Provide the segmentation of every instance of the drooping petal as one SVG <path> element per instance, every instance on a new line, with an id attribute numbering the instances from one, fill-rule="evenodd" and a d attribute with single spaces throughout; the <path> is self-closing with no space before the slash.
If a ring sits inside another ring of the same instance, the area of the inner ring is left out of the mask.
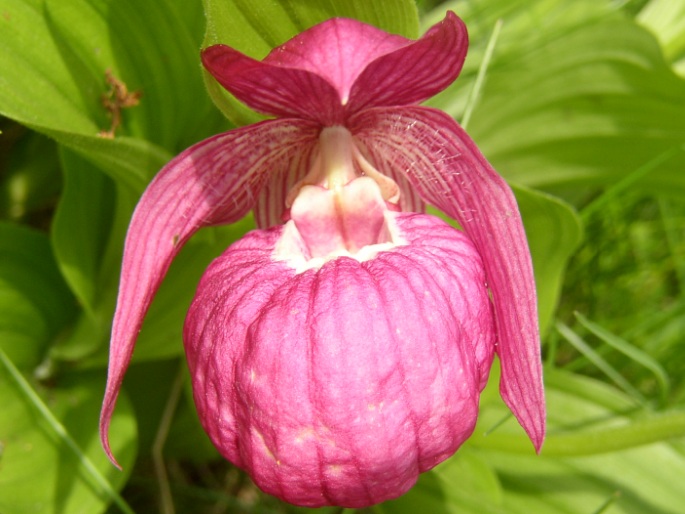
<path id="1" fill-rule="evenodd" d="M 370 107 L 395 106 L 419 103 L 443 90 L 456 79 L 462 68 L 468 48 L 468 35 L 464 22 L 449 10 L 444 20 L 430 28 L 420 39 L 392 52 L 381 56 L 369 64 L 359 76 L 352 87 L 349 98 L 348 113 L 356 112 Z"/>
<path id="2" fill-rule="evenodd" d="M 331 124 L 340 123 L 343 118 L 343 110 L 340 98 L 334 87 L 321 77 L 309 71 L 278 66 L 255 60 L 225 45 L 213 45 L 202 51 L 202 63 L 219 83 L 241 101 L 258 112 L 279 117 L 291 117 L 314 120 L 322 124 Z"/>
<path id="3" fill-rule="evenodd" d="M 126 238 L 118 300 L 112 328 L 108 377 L 100 423 L 100 432 L 103 445 L 110 459 L 116 463 L 110 451 L 107 432 L 117 396 L 145 314 L 171 262 L 185 242 L 201 227 L 236 221 L 245 215 L 254 204 L 260 188 L 268 176 L 269 171 L 288 167 L 290 161 L 315 140 L 318 128 L 307 121 L 289 120 L 274 120 L 235 130 L 210 138 L 184 151 L 159 172 L 142 196 L 134 213 Z"/>
<path id="4" fill-rule="evenodd" d="M 458 221 L 476 246 L 484 261 L 487 279 L 494 300 L 498 338 L 498 349 L 502 371 L 500 387 L 502 396 L 530 437 L 539 452 L 545 431 L 545 412 L 535 285 L 530 255 L 520 214 L 511 189 L 489 164 L 469 137 L 454 120 L 443 112 L 423 107 L 370 109 L 351 119 L 349 128 L 364 146 L 369 159 L 379 170 L 396 169 L 403 170 L 412 184 L 424 199 Z"/>
<path id="5" fill-rule="evenodd" d="M 487 378 L 494 350 L 493 318 L 480 256 L 466 236 L 431 216 L 397 212 L 395 220 L 403 238 L 409 242 L 363 262 L 347 257 L 336 258 L 317 268 L 298 274 L 286 262 L 273 259 L 274 250 L 285 227 L 251 232 L 211 264 L 201 282 L 186 319 L 184 338 L 198 413 L 207 432 L 224 456 L 247 471 L 262 489 L 289 502 L 307 506 L 333 505 L 362 507 L 399 496 L 412 487 L 419 473 L 430 469 L 455 452 L 473 430 L 477 415 L 479 393 Z"/>

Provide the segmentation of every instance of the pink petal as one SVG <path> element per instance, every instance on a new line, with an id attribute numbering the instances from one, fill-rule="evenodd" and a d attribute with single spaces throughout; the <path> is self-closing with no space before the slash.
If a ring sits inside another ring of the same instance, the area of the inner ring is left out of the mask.
<path id="1" fill-rule="evenodd" d="M 382 171 L 389 169 L 404 170 L 409 180 L 424 199 L 457 220 L 474 243 L 484 261 L 488 284 L 494 300 L 498 335 L 498 349 L 502 370 L 500 388 L 502 396 L 530 437 L 539 452 L 545 431 L 545 411 L 535 285 L 531 260 L 524 229 L 514 196 L 507 184 L 495 171 L 481 154 L 474 143 L 455 121 L 443 112 L 423 107 L 373 109 L 360 113 L 350 121 L 349 128 L 366 147 L 367 157 Z"/>
<path id="2" fill-rule="evenodd" d="M 462 68 L 468 48 L 468 37 L 465 23 L 452 12 L 448 11 L 444 20 L 430 28 L 419 40 L 378 58 L 369 64 L 359 76 L 352 87 L 349 103 L 349 113 L 372 107 L 404 105 L 421 102 L 443 90 L 456 79 Z"/>
<path id="3" fill-rule="evenodd" d="M 255 60 L 225 45 L 215 45 L 202 50 L 202 63 L 219 83 L 241 101 L 258 112 L 279 117 L 291 117 L 315 120 L 323 124 L 333 124 L 342 122 L 343 112 L 340 98 L 334 87 L 321 77 L 309 71 L 272 65 Z"/>
<path id="4" fill-rule="evenodd" d="M 366 66 L 379 57 L 412 43 L 412 40 L 385 32 L 375 27 L 353 19 L 335 18 L 316 25 L 276 48 L 264 59 L 265 63 L 283 67 L 306 70 L 321 77 L 334 87 L 341 99 L 347 99 L 353 84 Z"/>
<path id="5" fill-rule="evenodd" d="M 112 330 L 108 378 L 100 423 L 100 432 L 103 445 L 110 459 L 116 463 L 109 447 L 108 429 L 115 402 L 134 348 L 135 341 L 146 312 L 171 262 L 185 242 L 201 227 L 236 221 L 245 215 L 253 205 L 260 188 L 268 176 L 267 171 L 285 169 L 301 150 L 314 142 L 319 129 L 306 121 L 277 120 L 266 122 L 218 135 L 195 145 L 179 155 L 160 171 L 142 196 L 134 213 L 126 238 L 118 300 Z"/>
<path id="6" fill-rule="evenodd" d="M 298 274 L 282 261 L 273 260 L 274 247 L 286 231 L 283 227 L 250 233 L 211 264 L 201 282 L 186 319 L 184 337 L 197 408 L 205 429 L 224 456 L 247 471 L 262 489 L 289 502 L 307 506 L 333 505 L 362 507 L 399 496 L 412 487 L 419 473 L 430 469 L 455 452 L 473 430 L 477 415 L 479 393 L 487 378 L 494 350 L 493 318 L 480 257 L 467 237 L 431 216 L 403 213 L 395 215 L 400 233 L 410 244 L 396 247 L 362 263 L 347 256 L 331 260 L 321 267 Z"/>
<path id="7" fill-rule="evenodd" d="M 358 21 L 347 19 L 332 19 L 315 26 L 275 49 L 261 62 L 224 45 L 213 45 L 202 52 L 203 64 L 222 86 L 247 105 L 260 112 L 279 117 L 298 117 L 317 121 L 327 126 L 343 123 L 346 115 L 368 107 L 411 104 L 423 101 L 448 86 L 458 76 L 464 61 L 468 44 L 465 25 L 454 13 L 448 12 L 444 20 L 431 28 L 423 37 L 416 41 L 393 35 Z"/>

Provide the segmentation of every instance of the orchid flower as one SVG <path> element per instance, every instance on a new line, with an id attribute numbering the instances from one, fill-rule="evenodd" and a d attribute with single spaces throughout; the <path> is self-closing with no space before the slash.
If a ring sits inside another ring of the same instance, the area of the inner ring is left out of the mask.
<path id="1" fill-rule="evenodd" d="M 220 84 L 248 107 L 275 118 L 212 137 L 184 151 L 163 168 L 145 191 L 133 215 L 126 240 L 118 301 L 113 324 L 108 378 L 101 418 L 101 436 L 106 453 L 116 465 L 107 440 L 110 418 L 146 312 L 168 268 L 183 244 L 201 227 L 236 222 L 253 208 L 258 227 L 229 248 L 206 269 L 184 324 L 184 342 L 199 418 L 214 444 L 226 458 L 245 470 L 264 491 L 297 505 L 362 507 L 402 495 L 420 475 L 453 454 L 475 429 L 480 391 L 485 387 L 494 353 L 501 359 L 501 395 L 539 451 L 546 430 L 534 280 L 525 233 L 514 196 L 461 127 L 444 112 L 416 105 L 448 86 L 460 72 L 468 47 L 465 24 L 451 11 L 419 40 L 410 40 L 351 19 L 330 19 L 296 36 L 259 61 L 221 44 L 204 49 L 201 62 Z M 428 202 L 459 222 L 461 231 L 423 212 Z"/>

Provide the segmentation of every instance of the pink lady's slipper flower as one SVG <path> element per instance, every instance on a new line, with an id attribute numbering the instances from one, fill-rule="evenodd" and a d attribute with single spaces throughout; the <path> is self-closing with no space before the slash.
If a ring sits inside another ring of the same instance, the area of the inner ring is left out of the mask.
<path id="1" fill-rule="evenodd" d="M 312 28 L 272 51 L 261 63 L 221 44 L 202 51 L 204 65 L 230 93 L 253 109 L 276 118 L 221 134 L 197 144 L 176 157 L 156 176 L 140 200 L 127 235 L 118 303 L 113 325 L 109 373 L 101 421 L 101 439 L 111 459 L 107 433 L 114 405 L 143 317 L 174 256 L 193 233 L 204 226 L 235 222 L 253 209 L 260 229 L 249 233 L 209 265 L 185 321 L 184 340 L 200 420 L 223 456 L 245 470 L 263 490 L 296 505 L 364 507 L 403 494 L 415 483 L 417 476 L 453 454 L 475 429 L 479 398 L 496 351 L 501 362 L 501 394 L 538 449 L 544 437 L 544 408 L 534 282 L 524 231 L 513 193 L 455 121 L 440 111 L 415 105 L 448 86 L 460 72 L 468 45 L 463 21 L 451 13 L 415 42 L 351 19 L 333 19 Z M 463 233 L 422 212 L 426 201 L 459 221 Z"/>

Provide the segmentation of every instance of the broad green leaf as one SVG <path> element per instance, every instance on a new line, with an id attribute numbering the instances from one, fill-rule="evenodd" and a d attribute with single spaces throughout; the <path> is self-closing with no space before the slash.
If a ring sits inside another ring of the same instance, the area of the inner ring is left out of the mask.
<path id="1" fill-rule="evenodd" d="M 2 166 L 2 176 L 0 180 L 0 218 L 15 221 L 32 220 L 39 223 L 45 216 L 45 212 L 51 208 L 60 190 L 60 183 L 56 147 L 55 143 L 42 135 L 29 131 L 17 124 L 11 124 L 6 120 L 0 120 L 1 125 L 6 125 L 8 132 L 2 135 L 3 145 L 7 150 L 7 160 Z"/>
<path id="2" fill-rule="evenodd" d="M 215 121 L 209 116 L 213 111 L 209 99 L 203 93 L 199 59 L 199 48 L 204 20 L 200 2 L 161 2 L 153 0 L 73 0 L 69 2 L 46 0 L 47 16 L 51 31 L 62 51 L 64 61 L 78 77 L 81 91 L 100 93 L 93 99 L 89 96 L 91 106 L 102 113 L 103 109 L 100 96 L 110 88 L 104 80 L 107 70 L 127 85 L 128 91 L 141 91 L 139 106 L 123 111 L 126 133 L 143 138 L 172 151 L 181 150 L 191 142 L 186 139 L 197 132 L 205 133 L 204 126 Z M 75 66 L 88 67 L 83 71 Z"/>
<path id="3" fill-rule="evenodd" d="M 496 475 L 488 464 L 480 458 L 477 452 L 465 447 L 461 449 L 452 457 L 429 472 L 421 475 L 416 485 L 407 493 L 398 499 L 378 505 L 374 510 L 379 513 L 390 514 L 411 514 L 420 513 L 443 514 L 506 514 L 503 504 L 503 490 Z"/>
<path id="4" fill-rule="evenodd" d="M 114 195 L 114 206 L 95 205 L 92 198 L 82 199 L 78 190 L 66 191 L 74 203 L 67 206 L 62 203 L 54 227 L 53 242 L 61 269 L 69 279 L 72 287 L 79 295 L 85 309 L 68 335 L 55 343 L 50 350 L 50 358 L 57 360 L 78 361 L 100 348 L 104 349 L 108 341 L 115 304 L 125 235 L 138 195 L 126 187 L 116 185 L 116 192 L 103 192 L 101 188 L 113 183 L 105 178 L 102 172 L 91 166 L 83 159 L 79 159 L 74 153 L 66 152 L 70 157 L 64 162 L 66 166 L 76 165 L 86 167 L 74 173 L 80 185 L 89 188 L 89 194 L 101 194 L 110 201 Z M 90 211 L 90 220 L 78 220 L 78 225 L 86 232 L 90 231 L 95 239 L 89 238 L 88 234 L 69 233 L 69 216 L 80 210 Z M 112 220 L 101 219 L 109 213 Z M 107 229 L 106 233 L 99 233 L 95 236 L 96 231 Z"/>
<path id="5" fill-rule="evenodd" d="M 97 434 L 97 422 L 103 385 L 102 376 L 82 374 L 64 377 L 56 387 L 39 392 L 22 377 L 5 354 L 0 349 L 0 396 L 3 400 L 2 416 L 0 416 L 0 432 L 3 442 L 0 472 L 0 512 L 11 514 L 49 514 L 94 513 L 103 512 L 110 503 L 115 502 L 119 512 L 132 513 L 115 491 L 125 483 L 128 475 L 114 468 L 102 451 Z M 120 406 L 112 422 L 112 445 L 124 468 L 130 471 L 135 453 L 135 422 L 125 395 L 120 398 Z"/>
<path id="6" fill-rule="evenodd" d="M 581 240 L 582 226 L 578 215 L 568 204 L 552 196 L 518 186 L 513 186 L 523 219 L 534 266 L 538 298 L 538 306 L 541 331 L 546 332 L 554 314 L 559 296 L 567 262 Z"/>
<path id="7" fill-rule="evenodd" d="M 35 126 L 30 127 L 53 138 L 60 143 L 82 155 L 92 163 L 106 173 L 118 183 L 128 188 L 130 192 L 140 195 L 149 181 L 162 166 L 171 159 L 172 155 L 159 147 L 145 140 L 125 137 L 118 137 L 114 139 L 108 139 L 96 136 L 87 136 L 79 134 L 53 130 Z"/>
<path id="8" fill-rule="evenodd" d="M 19 226 L 0 222 L 0 348 L 14 361 L 16 366 L 23 370 L 30 370 L 39 364 L 47 347 L 72 320 L 76 310 L 76 303 L 60 274 L 53 258 L 48 239 L 44 234 Z"/>
<path id="9" fill-rule="evenodd" d="M 548 430 L 542 454 L 551 458 L 599 455 L 647 445 L 685 435 L 685 413 L 681 408 L 660 412 L 637 406 L 635 400 L 604 382 L 551 368 L 545 368 L 545 376 L 548 416 Z M 530 441 L 504 405 L 497 390 L 499 367 L 495 362 L 489 382 L 481 397 L 481 413 L 477 427 L 469 443 L 479 448 L 521 455 L 534 454 Z"/>
<path id="10" fill-rule="evenodd" d="M 390 3 L 379 0 L 228 0 L 203 0 L 207 17 L 207 26 L 203 47 L 219 43 L 231 46 L 246 54 L 258 59 L 265 57 L 271 49 L 281 44 L 310 27 L 332 17 L 345 17 L 358 19 L 387 31 L 413 38 L 418 36 L 418 15 L 414 2 L 409 0 L 396 0 Z M 216 104 L 235 125 L 243 125 L 260 121 L 262 117 L 241 104 L 221 87 L 206 71 L 205 79 L 209 93 Z"/>
<path id="11" fill-rule="evenodd" d="M 490 74 L 481 103 L 474 114 L 472 133 L 495 166 L 515 181 L 540 187 L 557 188 L 563 185 L 606 185 L 618 180 L 658 155 L 682 143 L 682 134 L 685 129 L 685 82 L 675 77 L 663 61 L 657 45 L 649 35 L 630 21 L 586 25 L 546 45 L 515 64 L 516 70 L 502 75 Z M 670 192 L 685 185 L 682 165 L 685 161 L 685 152 L 681 152 L 639 183 L 644 186 Z"/>
<path id="12" fill-rule="evenodd" d="M 609 0 L 576 0 L 572 2 L 556 0 L 472 0 L 465 2 L 458 0 L 451 0 L 441 4 L 421 19 L 422 31 L 443 18 L 445 10 L 452 10 L 466 22 L 469 35 L 469 49 L 466 61 L 460 75 L 453 85 L 433 99 L 427 100 L 430 105 L 440 108 L 461 119 L 468 96 L 485 55 L 487 45 L 497 24 L 502 24 L 501 33 L 498 37 L 495 52 L 496 58 L 492 64 L 493 69 L 509 68 L 509 63 L 538 48 L 544 40 L 561 35 L 576 27 L 598 19 L 617 16 Z"/>
<path id="13" fill-rule="evenodd" d="M 204 91 L 199 64 L 199 49 L 204 23 L 200 2 L 180 2 L 162 3 L 152 0 L 0 0 L 0 67 L 3 71 L 0 81 L 0 113 L 49 136 L 84 155 L 113 177 L 140 193 L 150 178 L 170 156 L 162 148 L 174 153 L 221 127 L 224 123 Z M 103 103 L 103 95 L 110 93 L 113 86 L 106 81 L 108 72 L 131 92 L 142 92 L 139 105 L 121 111 L 122 124 L 113 140 L 97 136 L 112 127 L 113 119 Z"/>
<path id="14" fill-rule="evenodd" d="M 115 188 L 113 181 L 96 169 L 87 161 L 73 152 L 62 150 L 61 155 L 62 168 L 65 176 L 64 190 L 52 225 L 52 242 L 59 265 L 72 290 L 88 313 L 93 312 L 97 296 L 98 278 L 101 260 L 113 218 Z"/>
<path id="15" fill-rule="evenodd" d="M 492 463 L 505 489 L 505 509 L 508 514 L 569 514 L 602 512 L 602 514 L 642 514 L 647 513 L 680 514 L 684 499 L 680 480 L 670 478 L 683 476 L 685 472 L 685 458 L 668 445 L 661 443 L 642 448 L 598 456 L 573 459 L 547 459 L 543 457 L 484 454 L 485 458 Z"/>
<path id="16" fill-rule="evenodd" d="M 511 514 L 596 512 L 606 502 L 611 499 L 610 505 L 605 512 L 615 514 L 634 514 L 646 512 L 678 513 L 685 502 L 685 494 L 678 480 L 665 480 L 663 474 L 666 469 L 670 477 L 685 476 L 685 456 L 665 441 L 685 433 L 685 413 L 678 411 L 659 413 L 644 411 L 635 412 L 634 401 L 606 383 L 547 368 L 545 375 L 548 415 L 548 435 L 540 456 L 536 456 L 523 431 L 508 413 L 495 389 L 497 380 L 491 380 L 481 402 L 481 417 L 468 446 L 477 448 L 479 456 L 494 469 L 504 490 L 504 510 Z"/>
<path id="17" fill-rule="evenodd" d="M 183 353 L 182 332 L 185 316 L 203 272 L 213 259 L 219 257 L 230 244 L 240 238 L 248 230 L 254 227 L 254 222 L 250 216 L 239 222 L 228 226 L 204 229 L 194 236 L 175 259 L 151 305 L 136 343 L 136 349 L 133 360 L 137 362 L 175 357 Z M 104 365 L 107 361 L 105 347 L 101 346 L 99 352 L 82 364 L 87 367 Z"/>
<path id="18" fill-rule="evenodd" d="M 61 54 L 59 45 L 51 35 L 51 25 L 46 14 L 47 2 L 43 0 L 1 0 L 0 8 L 0 67 L 3 71 L 0 81 L 0 110 L 4 115 L 23 123 L 94 135 L 98 132 L 98 121 L 103 128 L 107 120 L 103 108 L 100 113 L 98 107 L 100 88 L 104 93 L 104 82 L 102 88 L 94 87 L 88 102 L 81 91 L 89 89 L 86 81 L 97 82 L 92 72 L 74 74 Z M 91 110 L 94 117 L 99 112 L 98 120 L 90 120 Z M 100 72 L 104 78 L 104 69 Z M 106 37 L 106 33 L 99 38 Z"/>
<path id="19" fill-rule="evenodd" d="M 181 252 L 174 262 L 151 306 L 139 336 L 136 359 L 141 360 L 156 359 L 175 356 L 182 352 L 182 331 L 185 315 L 204 271 L 211 261 L 220 256 L 227 247 L 254 226 L 251 218 L 246 218 L 240 222 L 229 226 L 205 229 L 194 237 L 190 245 Z"/>
<path id="20" fill-rule="evenodd" d="M 468 72 L 476 68 L 485 41 L 494 27 L 493 14 L 502 16 L 503 26 L 478 104 L 471 119 L 469 131 L 493 165 L 509 179 L 521 184 L 569 194 L 570 189 L 611 184 L 661 154 L 682 145 L 682 135 L 685 131 L 685 81 L 676 76 L 664 60 L 661 50 L 653 36 L 622 13 L 609 9 L 610 2 L 594 2 L 598 7 L 593 8 L 588 1 L 536 0 L 525 7 L 502 0 L 468 2 L 463 14 L 468 25 L 476 35 L 465 81 L 457 80 L 455 87 L 432 102 L 459 118 L 470 82 Z M 638 183 L 652 191 L 675 193 L 685 187 L 685 152 L 679 152 Z"/>
<path id="21" fill-rule="evenodd" d="M 111 120 L 101 98 L 111 87 L 106 80 L 107 70 L 131 91 L 141 91 L 140 105 L 123 111 L 123 129 L 127 134 L 145 138 L 168 149 L 178 150 L 188 143 L 178 144 L 182 133 L 192 133 L 194 128 L 208 121 L 201 116 L 210 112 L 208 99 L 196 93 L 203 91 L 199 65 L 199 50 L 204 20 L 199 2 L 162 3 L 152 0 L 74 0 L 67 2 L 56 0 L 1 0 L 0 8 L 4 14 L 0 19 L 3 79 L 0 83 L 0 111 L 26 124 L 72 133 L 95 136 L 99 131 L 110 127 Z"/>
<path id="22" fill-rule="evenodd" d="M 640 12 L 637 18 L 639 22 L 650 30 L 659 41 L 668 60 L 674 64 L 676 70 L 681 76 L 685 75 L 685 0 L 650 0 Z"/>

